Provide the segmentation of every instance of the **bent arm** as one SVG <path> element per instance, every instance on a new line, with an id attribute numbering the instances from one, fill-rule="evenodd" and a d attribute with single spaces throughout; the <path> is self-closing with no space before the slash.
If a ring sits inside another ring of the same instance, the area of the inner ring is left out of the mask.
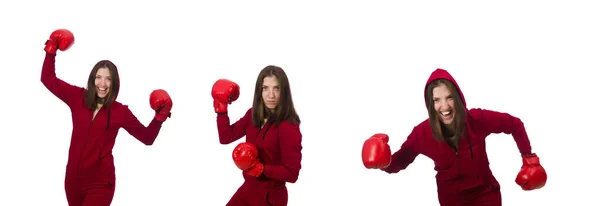
<path id="1" fill-rule="evenodd" d="M 406 169 L 416 158 L 420 154 L 417 147 L 417 136 L 415 130 L 417 129 L 413 127 L 413 130 L 402 145 L 401 148 L 392 155 L 391 162 L 389 166 L 382 170 L 388 173 L 397 173 L 402 170 Z"/>
<path id="2" fill-rule="evenodd" d="M 227 113 L 221 113 L 217 114 L 217 126 L 220 144 L 229 144 L 236 141 L 242 137 L 246 135 L 246 128 L 250 123 L 251 113 L 251 109 L 246 112 L 244 116 L 234 123 L 235 124 L 230 125 L 230 119 Z"/>
<path id="3" fill-rule="evenodd" d="M 283 165 L 265 165 L 264 172 L 263 174 L 268 177 L 274 179 L 287 182 L 294 183 L 297 181 L 301 167 L 301 163 L 302 155 L 301 151 L 303 147 L 302 146 L 302 135 L 299 128 L 299 125 L 293 125 L 284 122 L 280 126 L 279 130 L 279 134 L 281 158 Z"/>
<path id="4" fill-rule="evenodd" d="M 152 145 L 156 139 L 159 133 L 162 126 L 162 122 L 153 118 L 148 127 L 144 126 L 131 111 L 128 107 L 124 105 L 124 117 L 125 121 L 124 122 L 123 127 L 127 132 L 138 140 L 146 145 Z"/>
<path id="5" fill-rule="evenodd" d="M 56 54 L 46 53 L 42 68 L 41 75 L 41 81 L 46 88 L 57 97 L 68 105 L 70 106 L 76 101 L 73 101 L 79 99 L 83 93 L 84 89 L 70 84 L 58 78 L 57 77 L 55 71 L 55 60 Z"/>
<path id="6" fill-rule="evenodd" d="M 502 133 L 511 135 L 516 143 L 519 150 L 522 155 L 526 155 L 531 154 L 532 147 L 531 149 L 530 141 L 523 122 L 518 118 L 511 115 L 507 113 L 498 112 L 489 110 L 481 109 L 475 109 L 483 119 L 483 121 L 488 132 L 497 134 Z"/>

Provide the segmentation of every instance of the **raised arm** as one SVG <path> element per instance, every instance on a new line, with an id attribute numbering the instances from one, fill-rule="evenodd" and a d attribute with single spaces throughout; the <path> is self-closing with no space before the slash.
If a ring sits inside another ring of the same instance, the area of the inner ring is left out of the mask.
<path id="1" fill-rule="evenodd" d="M 301 163 L 302 155 L 301 151 L 303 147 L 302 146 L 302 135 L 299 128 L 299 125 L 294 125 L 284 122 L 280 124 L 278 131 L 282 165 L 265 165 L 263 174 L 267 177 L 278 180 L 293 183 L 297 181 L 301 167 Z"/>
<path id="2" fill-rule="evenodd" d="M 56 30 L 51 35 L 44 49 L 46 53 L 42 68 L 40 80 L 45 87 L 58 98 L 70 106 L 74 104 L 76 100 L 81 100 L 84 90 L 83 88 L 69 84 L 57 77 L 55 71 L 55 63 L 56 53 L 58 49 L 65 51 L 74 43 L 74 38 L 71 32 L 67 30 Z"/>
<path id="3" fill-rule="evenodd" d="M 406 169 L 416 158 L 420 154 L 418 149 L 417 142 L 418 141 L 416 127 L 415 127 L 401 146 L 401 148 L 392 154 L 391 162 L 389 166 L 382 170 L 388 173 L 397 173 L 402 170 Z"/>
<path id="4" fill-rule="evenodd" d="M 520 119 L 511 115 L 507 113 L 498 112 L 490 110 L 481 109 L 477 108 L 478 109 L 471 109 L 470 112 L 471 116 L 476 120 L 481 123 L 481 127 L 488 133 L 500 133 L 509 134 L 513 136 L 513 138 L 516 143 L 519 150 L 522 155 L 527 155 L 531 154 L 531 148 L 530 141 L 527 134 L 524 124 Z"/>
<path id="5" fill-rule="evenodd" d="M 156 139 L 160 131 L 163 122 L 171 116 L 171 110 L 173 105 L 172 100 L 170 96 L 166 91 L 161 89 L 158 89 L 153 91 L 150 95 L 150 104 L 151 108 L 155 111 L 155 115 L 150 123 L 147 128 L 140 122 L 127 106 L 124 105 L 124 119 L 125 119 L 123 127 L 128 133 L 146 145 L 152 145 Z"/>
<path id="6" fill-rule="evenodd" d="M 229 144 L 236 141 L 242 137 L 246 135 L 246 130 L 249 124 L 251 124 L 250 120 L 252 113 L 252 109 L 249 109 L 244 116 L 234 123 L 230 125 L 230 119 L 227 113 L 217 113 L 217 126 L 220 144 Z"/>
<path id="7" fill-rule="evenodd" d="M 131 111 L 127 106 L 123 105 L 124 109 L 123 108 L 124 122 L 122 128 L 126 130 L 127 132 L 138 140 L 146 145 L 152 145 L 157 137 L 160 131 L 163 122 L 153 118 L 148 127 L 144 126 Z"/>
<path id="8" fill-rule="evenodd" d="M 240 88 L 238 84 L 230 80 L 224 79 L 218 79 L 213 85 L 211 93 L 213 98 L 213 102 L 214 110 L 217 115 L 217 126 L 220 144 L 229 144 L 245 136 L 247 127 L 250 123 L 251 115 L 251 109 L 240 119 L 231 126 L 228 114 L 228 105 L 238 99 Z"/>

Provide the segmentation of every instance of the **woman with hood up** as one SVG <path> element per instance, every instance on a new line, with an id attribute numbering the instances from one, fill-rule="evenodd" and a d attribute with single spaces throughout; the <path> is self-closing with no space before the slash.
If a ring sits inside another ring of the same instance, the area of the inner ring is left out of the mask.
<path id="1" fill-rule="evenodd" d="M 58 29 L 51 33 L 50 38 L 46 41 L 44 50 L 46 54 L 41 73 L 41 81 L 47 89 L 70 108 L 73 126 L 65 177 L 65 191 L 69 206 L 109 206 L 113 199 L 116 183 L 114 162 L 112 152 L 116 137 L 120 128 L 124 129 L 131 135 L 146 145 L 152 145 L 158 135 L 163 123 L 171 115 L 172 101 L 167 92 L 163 90 L 154 90 L 150 95 L 150 106 L 156 113 L 148 127 L 144 126 L 130 110 L 128 106 L 116 101 L 119 92 L 120 80 L 116 66 L 109 60 L 99 61 L 93 68 L 89 76 L 87 88 L 82 88 L 68 83 L 58 78 L 55 72 L 55 59 L 57 50 L 66 51 L 74 44 L 74 35 L 67 29 Z"/>
<path id="2" fill-rule="evenodd" d="M 424 93 L 426 106 L 429 114 L 429 119 L 414 127 L 412 131 L 398 150 L 392 154 L 387 144 L 389 137 L 383 133 L 376 134 L 364 142 L 362 156 L 365 167 L 369 169 L 380 169 L 388 173 L 396 173 L 407 168 L 420 153 L 434 160 L 438 193 L 438 199 L 441 206 L 475 205 L 498 206 L 502 205 L 500 187 L 489 166 L 485 138 L 492 134 L 504 133 L 512 135 L 522 156 L 523 165 L 515 180 L 522 189 L 528 191 L 542 188 L 546 184 L 547 175 L 536 154 L 532 152 L 529 139 L 523 123 L 520 119 L 509 114 L 480 108 L 467 109 L 464 96 L 458 84 L 446 70 L 436 68 L 427 81 Z"/>

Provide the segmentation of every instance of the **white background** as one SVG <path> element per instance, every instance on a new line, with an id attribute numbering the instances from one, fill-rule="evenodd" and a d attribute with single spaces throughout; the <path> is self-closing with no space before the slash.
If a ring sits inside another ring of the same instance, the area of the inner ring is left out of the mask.
<path id="1" fill-rule="evenodd" d="M 288 185 L 290 206 L 325 205 L 438 205 L 432 161 L 420 155 L 405 171 L 392 175 L 376 170 L 365 170 L 359 157 L 363 141 L 375 133 L 386 132 L 391 136 L 390 145 L 395 152 L 415 125 L 427 118 L 423 97 L 424 82 L 435 68 L 447 68 L 463 88 L 469 108 L 477 107 L 510 113 L 524 120 L 532 145 L 550 176 L 546 187 L 537 191 L 524 192 L 513 181 L 521 165 L 520 155 L 511 135 L 490 135 L 487 141 L 492 170 L 501 184 L 505 205 L 548 205 L 553 204 L 596 205 L 598 178 L 593 165 L 597 165 L 598 131 L 598 96 L 595 72 L 599 70 L 600 40 L 598 6 L 580 1 L 505 1 L 484 4 L 479 1 L 400 3 L 369 2 L 365 3 L 310 1 L 299 3 L 282 3 L 278 1 L 249 1 L 192 4 L 174 0 L 168 3 L 108 1 L 93 3 L 74 1 L 20 1 L 16 3 L 1 2 L 0 7 L 1 30 L 0 65 L 4 73 L 1 82 L 2 132 L 0 146 L 0 206 L 66 205 L 63 183 L 71 130 L 70 110 L 47 90 L 39 80 L 44 55 L 43 44 L 53 30 L 65 27 L 75 33 L 76 42 L 69 51 L 57 53 L 57 75 L 69 83 L 84 86 L 92 66 L 101 59 L 110 59 L 119 67 L 122 83 L 119 101 L 127 104 L 146 126 L 154 116 L 147 100 L 151 91 L 160 88 L 167 90 L 174 100 L 173 116 L 166 121 L 154 145 L 147 147 L 121 129 L 114 150 L 118 185 L 112 206 L 151 205 L 224 205 L 243 182 L 241 172 L 232 164 L 231 151 L 240 141 L 227 145 L 219 145 L 210 89 L 217 78 L 229 78 L 241 86 L 241 98 L 230 106 L 231 121 L 239 119 L 251 105 L 254 83 L 260 70 L 270 63 L 283 67 L 290 79 L 295 106 L 301 117 L 304 148 L 301 173 L 297 183 Z"/>

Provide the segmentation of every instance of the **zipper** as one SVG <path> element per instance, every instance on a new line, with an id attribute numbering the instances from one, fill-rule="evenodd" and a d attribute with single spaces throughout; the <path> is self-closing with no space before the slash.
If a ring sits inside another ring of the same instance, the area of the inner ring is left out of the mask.
<path id="1" fill-rule="evenodd" d="M 455 151 L 455 152 L 457 160 L 457 167 L 458 173 L 457 182 L 458 180 L 457 189 L 457 193 L 459 194 L 461 202 L 464 202 L 465 198 L 463 195 L 460 195 L 460 187 L 462 178 L 460 162 L 460 158 L 459 153 L 457 148 Z"/>
<path id="2" fill-rule="evenodd" d="M 268 131 L 272 125 L 274 123 L 270 123 L 268 122 L 266 123 L 260 127 L 260 128 L 257 132 L 257 136 L 260 136 L 260 134 L 264 127 L 266 126 L 266 128 L 262 136 L 261 140 L 264 141 L 266 135 Z"/>
<path id="3" fill-rule="evenodd" d="M 81 164 L 83 157 L 82 157 L 88 143 L 89 138 L 90 140 L 90 135 L 92 131 L 93 124 L 95 120 L 94 114 L 94 111 L 90 111 L 89 114 L 91 114 L 92 118 L 92 119 L 89 124 L 87 136 L 84 139 L 84 143 L 82 147 L 80 152 L 79 159 L 77 166 L 77 174 L 78 178 L 80 176 Z M 103 108 L 100 108 L 100 109 L 96 115 L 97 116 Z"/>
<path id="4" fill-rule="evenodd" d="M 263 132 L 262 141 L 264 141 L 265 137 L 268 132 L 268 131 L 272 125 L 274 123 L 270 123 L 267 127 L 264 133 Z"/>

